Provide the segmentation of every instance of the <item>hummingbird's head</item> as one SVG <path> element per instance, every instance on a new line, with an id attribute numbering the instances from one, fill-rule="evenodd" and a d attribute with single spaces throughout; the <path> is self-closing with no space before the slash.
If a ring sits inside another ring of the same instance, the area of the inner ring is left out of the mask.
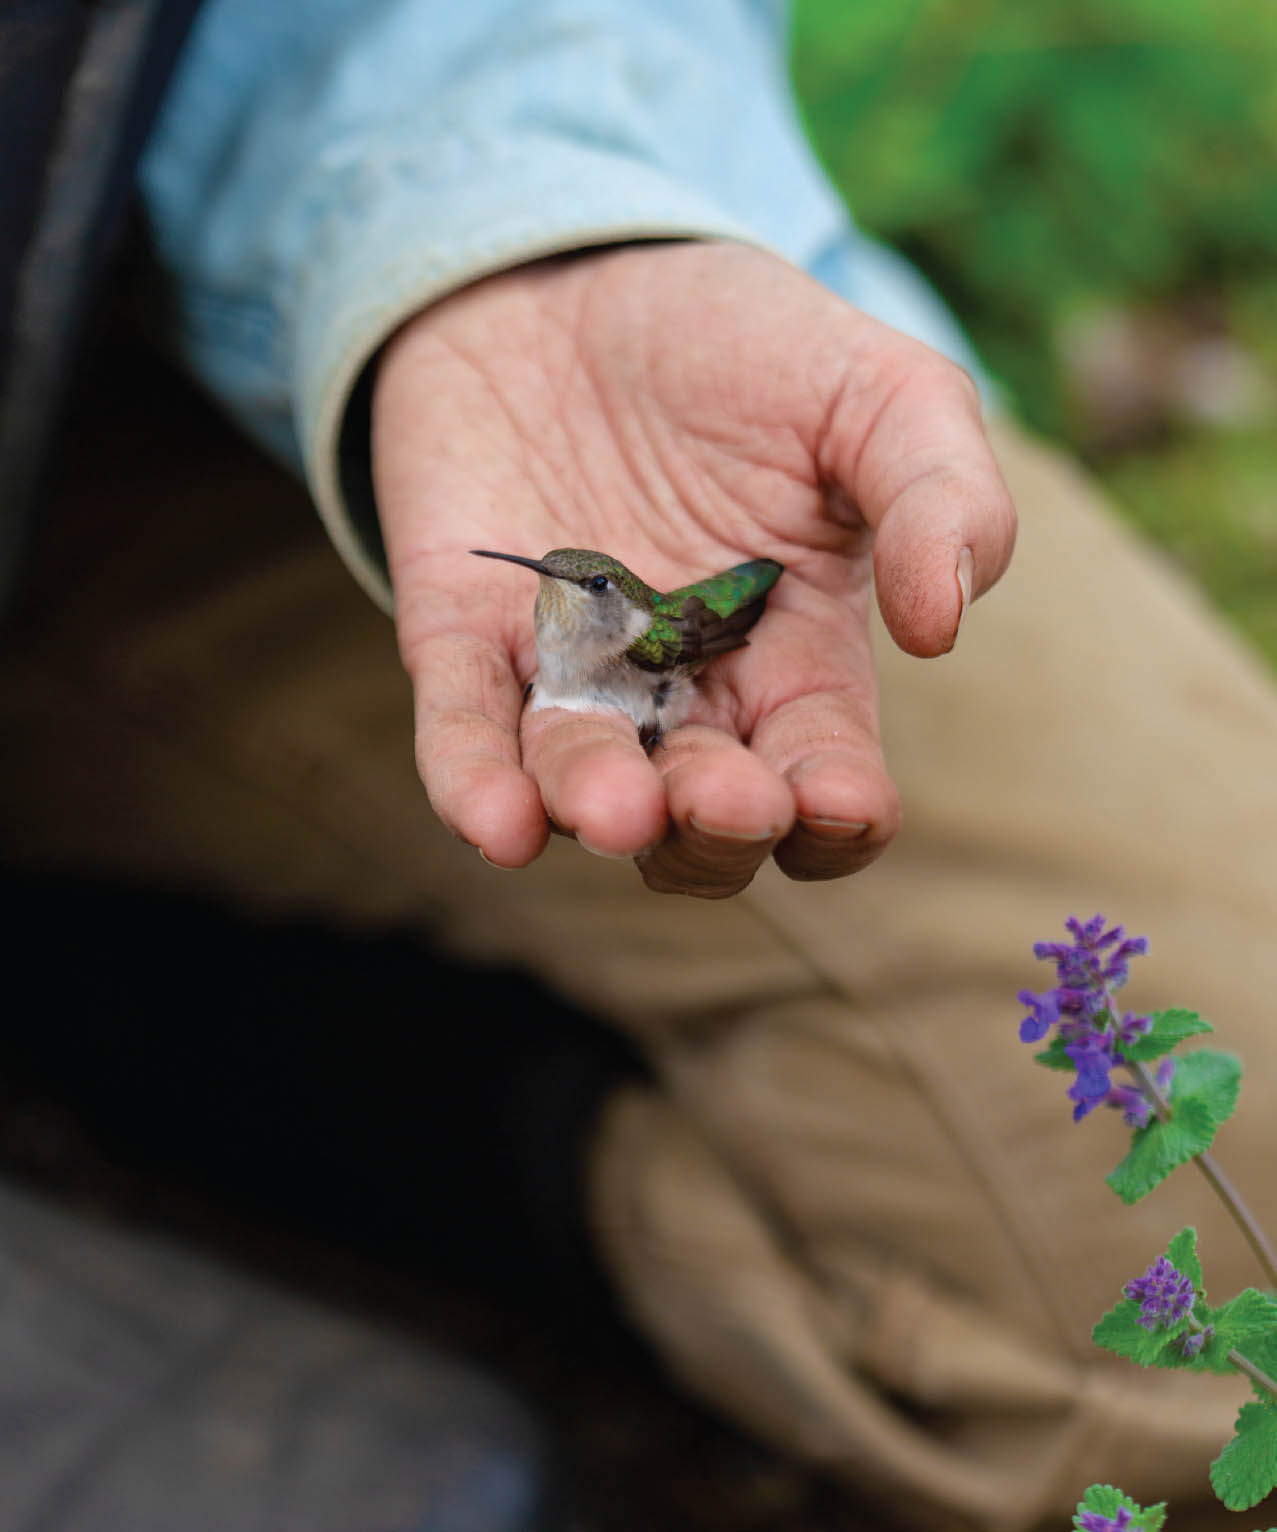
<path id="1" fill-rule="evenodd" d="M 472 549 L 479 556 L 499 559 L 525 566 L 538 574 L 540 585 L 535 607 L 535 626 L 538 651 L 543 655 L 574 651 L 585 663 L 622 654 L 650 623 L 651 600 L 646 587 L 619 561 L 602 553 L 580 549 L 554 549 L 538 560 L 516 555 Z"/>

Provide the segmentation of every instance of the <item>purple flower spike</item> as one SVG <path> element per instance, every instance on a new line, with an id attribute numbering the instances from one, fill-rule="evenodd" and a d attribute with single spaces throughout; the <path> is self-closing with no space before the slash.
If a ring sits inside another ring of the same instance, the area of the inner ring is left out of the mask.
<path id="1" fill-rule="evenodd" d="M 1127 1532 L 1127 1528 L 1130 1524 L 1130 1511 L 1124 1506 L 1118 1506 L 1118 1512 L 1110 1517 L 1105 1517 L 1097 1511 L 1084 1511 L 1078 1518 L 1078 1525 L 1085 1532 Z"/>
<path id="2" fill-rule="evenodd" d="M 1114 1517 L 1110 1518 L 1093 1511 L 1082 1512 L 1077 1518 L 1078 1526 L 1085 1532 L 1127 1532 L 1132 1519 L 1132 1512 L 1126 1506 L 1119 1506 Z"/>
<path id="3" fill-rule="evenodd" d="M 1140 1304 L 1139 1324 L 1153 1331 L 1159 1327 L 1172 1328 L 1191 1312 L 1196 1296 L 1193 1282 L 1176 1269 L 1165 1256 L 1161 1256 L 1140 1276 L 1127 1283 L 1123 1291 L 1127 1298 Z"/>
<path id="4" fill-rule="evenodd" d="M 1106 1016 L 1111 1004 L 1111 993 L 1127 981 L 1130 958 L 1147 951 L 1147 938 L 1127 938 L 1121 925 L 1105 929 L 1103 916 L 1097 915 L 1084 923 L 1073 916 L 1065 923 L 1073 938 L 1073 942 L 1037 942 L 1034 946 L 1035 957 L 1055 962 L 1058 982 L 1054 989 L 1026 1000 L 1027 990 L 1019 996 L 1033 1011 L 1022 1025 L 1022 1038 L 1036 1042 L 1055 1021 L 1046 1019 L 1049 1013 L 1049 997 L 1054 995 L 1061 1025 L 1089 1031 Z M 1133 1016 L 1128 1019 L 1134 1036 L 1147 1029 L 1147 1022 Z"/>
<path id="5" fill-rule="evenodd" d="M 1071 916 L 1065 924 L 1073 940 L 1035 942 L 1033 950 L 1038 958 L 1055 962 L 1057 985 L 1039 994 L 1026 988 L 1017 995 L 1027 1012 L 1021 1019 L 1019 1033 L 1022 1042 L 1039 1042 L 1056 1027 L 1055 1049 L 1061 1047 L 1078 1071 L 1067 1093 L 1074 1104 L 1074 1121 L 1080 1120 L 1102 1104 L 1121 1110 L 1130 1127 L 1147 1126 L 1152 1108 L 1138 1089 L 1112 1086 L 1110 1076 L 1114 1066 L 1126 1063 L 1121 1050 L 1149 1032 L 1152 1019 L 1127 1012 L 1119 1017 L 1112 999 L 1113 992 L 1127 981 L 1130 958 L 1148 951 L 1146 937 L 1127 937 L 1121 925 L 1106 927 L 1104 917 L 1098 914 L 1085 921 Z"/>

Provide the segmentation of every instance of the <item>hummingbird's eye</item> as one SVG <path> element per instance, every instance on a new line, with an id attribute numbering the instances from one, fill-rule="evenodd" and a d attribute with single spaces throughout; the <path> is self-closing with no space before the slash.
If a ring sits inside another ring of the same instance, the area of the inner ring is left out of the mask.
<path id="1" fill-rule="evenodd" d="M 606 590 L 610 583 L 607 577 L 602 574 L 596 574 L 587 581 L 587 587 L 592 591 L 596 593 L 600 593 Z"/>

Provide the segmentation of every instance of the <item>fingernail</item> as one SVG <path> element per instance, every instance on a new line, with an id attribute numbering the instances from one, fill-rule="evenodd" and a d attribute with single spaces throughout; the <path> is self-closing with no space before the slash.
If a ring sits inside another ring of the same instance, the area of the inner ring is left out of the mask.
<path id="1" fill-rule="evenodd" d="M 869 827 L 867 822 L 846 821 L 836 818 L 821 816 L 805 816 L 801 817 L 802 826 L 827 828 L 852 838 L 866 833 Z"/>
<path id="2" fill-rule="evenodd" d="M 616 852 L 604 850 L 591 844 L 578 833 L 576 837 L 579 845 L 588 853 L 606 860 L 630 860 L 636 854 L 628 852 Z"/>
<path id="3" fill-rule="evenodd" d="M 481 847 L 477 847 L 481 859 L 489 866 L 497 870 L 504 871 L 517 871 L 521 869 L 500 864 L 491 859 Z"/>
<path id="4" fill-rule="evenodd" d="M 759 832 L 747 832 L 733 831 L 721 828 L 705 826 L 689 813 L 687 822 L 691 828 L 706 838 L 744 843 L 762 843 L 775 839 L 779 832 L 775 827 Z"/>
<path id="5" fill-rule="evenodd" d="M 960 631 L 968 609 L 971 603 L 974 566 L 973 554 L 970 547 L 963 547 L 959 554 L 956 567 L 956 576 L 960 597 L 960 609 L 955 638 Z"/>

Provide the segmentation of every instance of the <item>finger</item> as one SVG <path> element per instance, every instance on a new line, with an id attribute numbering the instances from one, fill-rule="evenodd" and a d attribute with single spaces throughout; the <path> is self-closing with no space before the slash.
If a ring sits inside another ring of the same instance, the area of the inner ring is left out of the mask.
<path id="1" fill-rule="evenodd" d="M 587 850 L 608 857 L 627 858 L 639 855 L 661 839 L 666 830 L 666 796 L 661 778 L 642 748 L 634 722 L 621 714 L 572 712 L 551 708 L 525 714 L 522 735 L 524 764 L 539 786 L 543 806 L 555 825 L 572 833 Z"/>
<path id="2" fill-rule="evenodd" d="M 863 698 L 849 693 L 817 692 L 796 698 L 773 711 L 757 725 L 750 747 L 787 785 L 794 800 L 794 826 L 774 851 L 777 863 L 787 876 L 802 881 L 833 879 L 859 871 L 878 857 L 894 837 L 899 825 L 899 799 L 883 760 L 871 707 Z"/>
<path id="3" fill-rule="evenodd" d="M 806 880 L 841 877 L 872 862 L 893 838 L 899 823 L 898 795 L 885 766 L 880 743 L 872 659 L 865 619 L 868 590 L 825 590 L 796 578 L 787 588 L 783 579 L 759 627 L 757 641 L 724 663 L 720 676 L 748 704 L 737 711 L 738 726 L 755 756 L 788 787 L 794 802 L 794 825 L 776 848 L 776 862 L 789 877 Z M 716 685 L 711 674 L 705 690 Z"/>
<path id="4" fill-rule="evenodd" d="M 492 643 L 467 635 L 440 635 L 419 642 L 406 658 L 414 689 L 416 714 L 415 743 L 417 766 L 435 812 L 456 835 L 474 845 L 495 865 L 512 868 L 524 866 L 540 854 L 549 835 L 538 787 L 521 767 L 517 729 L 522 700 L 517 680 L 504 653 Z"/>
<path id="5" fill-rule="evenodd" d="M 794 807 L 791 791 L 773 770 L 736 740 L 711 727 L 693 726 L 674 731 L 653 758 L 663 776 L 671 826 L 665 839 L 639 860 L 644 879 L 654 891 L 686 894 L 703 898 L 725 898 L 745 888 L 793 823 Z"/>
<path id="6" fill-rule="evenodd" d="M 848 392 L 828 435 L 834 477 L 874 532 L 874 572 L 880 611 L 893 638 L 907 652 L 926 657 L 949 651 L 970 603 L 997 580 L 1010 560 L 1015 538 L 1015 510 L 983 429 L 979 396 L 969 376 L 924 347 L 901 336 L 886 352 L 872 389 Z"/>

